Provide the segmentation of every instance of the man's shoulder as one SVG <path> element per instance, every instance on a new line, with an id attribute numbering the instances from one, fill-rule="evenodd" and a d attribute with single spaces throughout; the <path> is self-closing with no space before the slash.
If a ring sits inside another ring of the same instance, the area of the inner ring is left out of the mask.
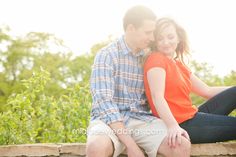
<path id="1" fill-rule="evenodd" d="M 119 40 L 117 39 L 113 41 L 106 46 L 102 48 L 100 52 L 105 53 L 109 53 L 107 54 L 112 53 L 117 53 L 119 51 L 118 46 L 118 44 Z"/>
<path id="2" fill-rule="evenodd" d="M 102 48 L 102 49 L 97 52 L 96 57 L 97 58 L 103 57 L 104 58 L 108 57 L 111 58 L 116 58 L 119 52 L 118 45 L 118 40 L 115 40 L 113 41 L 106 46 Z"/>

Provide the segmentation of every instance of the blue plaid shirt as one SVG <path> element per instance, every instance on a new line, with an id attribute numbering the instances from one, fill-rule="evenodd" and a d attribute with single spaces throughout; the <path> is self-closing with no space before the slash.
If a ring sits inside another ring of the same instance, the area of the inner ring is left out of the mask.
<path id="1" fill-rule="evenodd" d="M 151 115 L 149 107 L 147 103 L 144 91 L 143 76 L 143 70 L 142 66 L 140 62 L 144 53 L 145 52 L 141 51 L 137 55 L 133 55 L 130 49 L 125 42 L 124 37 L 121 38 L 104 48 L 96 55 L 92 69 L 90 83 L 92 98 L 93 99 L 91 115 L 91 120 L 99 119 L 108 124 L 119 121 L 121 121 L 127 124 L 130 117 L 150 122 L 155 118 Z"/>

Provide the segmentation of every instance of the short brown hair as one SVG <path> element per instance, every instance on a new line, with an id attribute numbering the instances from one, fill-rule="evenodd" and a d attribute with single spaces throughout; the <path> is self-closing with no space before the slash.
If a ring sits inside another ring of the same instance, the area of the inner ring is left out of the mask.
<path id="1" fill-rule="evenodd" d="M 139 6 L 135 6 L 129 9 L 126 13 L 123 19 L 123 27 L 125 31 L 126 29 L 126 27 L 130 24 L 134 25 L 136 28 L 141 26 L 144 20 L 151 20 L 155 21 L 156 20 L 156 16 L 154 12 L 150 9 L 144 6 L 138 5 Z"/>

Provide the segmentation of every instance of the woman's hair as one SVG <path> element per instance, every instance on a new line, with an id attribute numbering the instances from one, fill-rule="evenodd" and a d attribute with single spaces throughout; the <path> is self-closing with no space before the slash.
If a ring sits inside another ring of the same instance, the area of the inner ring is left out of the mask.
<path id="1" fill-rule="evenodd" d="M 161 31 L 163 31 L 163 29 L 171 25 L 175 27 L 176 31 L 179 41 L 179 42 L 176 49 L 176 54 L 175 59 L 179 59 L 180 61 L 184 63 L 184 57 L 189 54 L 189 45 L 187 35 L 185 30 L 172 19 L 170 18 L 159 18 L 161 19 L 157 20 L 155 29 L 154 33 L 154 37 L 155 41 L 151 43 L 151 51 L 145 55 L 144 60 L 149 56 L 151 52 L 156 51 L 157 51 L 156 42 L 157 39 Z"/>

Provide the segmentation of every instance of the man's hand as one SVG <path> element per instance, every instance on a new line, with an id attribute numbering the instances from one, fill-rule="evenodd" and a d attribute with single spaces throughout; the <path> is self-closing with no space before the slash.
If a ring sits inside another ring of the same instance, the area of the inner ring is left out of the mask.
<path id="1" fill-rule="evenodd" d="M 126 147 L 127 152 L 128 156 L 129 157 L 145 157 L 143 152 L 142 151 L 135 142 L 133 138 L 130 135 L 126 129 L 123 123 L 121 122 L 117 122 L 110 124 L 110 126 L 114 131 L 119 139 Z"/>
<path id="2" fill-rule="evenodd" d="M 142 151 L 138 146 L 137 144 L 133 144 L 135 145 L 131 145 L 127 147 L 127 153 L 128 157 L 145 157 L 144 153 Z"/>

